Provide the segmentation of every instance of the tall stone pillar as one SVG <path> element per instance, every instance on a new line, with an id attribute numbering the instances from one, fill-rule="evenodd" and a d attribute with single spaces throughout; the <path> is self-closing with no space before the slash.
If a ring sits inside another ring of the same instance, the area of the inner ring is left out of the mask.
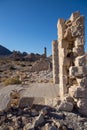
<path id="1" fill-rule="evenodd" d="M 47 57 L 47 49 L 48 48 L 44 47 L 44 56 Z"/>
<path id="2" fill-rule="evenodd" d="M 58 54 L 58 42 L 59 41 L 56 40 L 52 41 L 52 54 L 53 68 L 53 82 L 56 84 L 60 83 L 59 82 L 59 75 L 58 77 L 59 71 L 58 58 L 59 57 Z"/>
<path id="3" fill-rule="evenodd" d="M 63 95 L 67 93 L 68 76 L 68 70 L 67 65 L 68 59 L 66 58 L 67 54 L 67 47 L 68 41 L 66 40 L 64 40 L 64 36 L 65 26 L 65 21 L 63 19 L 59 19 L 58 22 L 58 26 L 57 24 L 58 30 L 58 37 L 59 39 L 58 40 L 59 44 L 58 45 L 59 59 L 59 85 L 60 97 L 62 98 L 65 96 Z"/>

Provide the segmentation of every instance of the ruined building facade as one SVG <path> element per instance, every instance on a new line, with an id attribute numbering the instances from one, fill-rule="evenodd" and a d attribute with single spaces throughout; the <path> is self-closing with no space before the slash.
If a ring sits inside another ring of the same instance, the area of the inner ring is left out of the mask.
<path id="1" fill-rule="evenodd" d="M 58 30 L 58 40 L 52 42 L 52 47 L 53 65 L 53 79 L 54 83 L 58 83 L 59 85 L 59 90 L 60 98 L 62 99 L 67 95 L 71 96 L 76 101 L 80 112 L 87 115 L 87 77 L 87 69 L 85 56 L 84 47 L 84 26 L 84 16 L 80 15 L 80 13 L 78 12 L 74 12 L 68 20 L 60 19 L 59 18 L 57 26 Z"/>

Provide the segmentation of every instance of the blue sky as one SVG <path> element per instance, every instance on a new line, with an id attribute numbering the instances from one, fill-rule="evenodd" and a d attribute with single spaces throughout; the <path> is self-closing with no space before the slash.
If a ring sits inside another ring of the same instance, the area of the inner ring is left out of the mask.
<path id="1" fill-rule="evenodd" d="M 85 38 L 86 40 L 87 38 L 87 0 L 0 0 L 0 44 L 6 47 L 12 51 L 15 50 L 19 51 L 18 50 L 22 52 L 25 51 L 29 53 L 33 52 L 42 54 L 45 46 L 46 48 L 47 46 L 47 52 L 49 56 L 52 52 L 52 40 L 58 39 L 57 38 L 57 24 L 58 18 L 62 18 L 67 19 L 69 18 L 72 12 L 79 11 L 83 15 L 85 15 L 85 26 L 86 24 L 85 33 Z M 86 46 L 87 41 L 87 39 L 85 45 L 85 49 L 87 52 L 87 44 Z"/>

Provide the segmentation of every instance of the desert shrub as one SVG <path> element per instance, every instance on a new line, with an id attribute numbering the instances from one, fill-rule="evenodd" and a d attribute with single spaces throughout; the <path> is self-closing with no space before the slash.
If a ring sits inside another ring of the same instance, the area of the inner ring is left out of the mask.
<path id="1" fill-rule="evenodd" d="M 4 83 L 6 86 L 12 84 L 10 85 L 17 84 L 21 84 L 21 82 L 18 77 L 13 77 L 15 78 L 9 78 L 4 81 Z"/>

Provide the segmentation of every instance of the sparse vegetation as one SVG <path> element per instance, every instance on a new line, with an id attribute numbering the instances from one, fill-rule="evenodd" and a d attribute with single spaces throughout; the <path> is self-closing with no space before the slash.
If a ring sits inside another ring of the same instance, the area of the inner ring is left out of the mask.
<path id="1" fill-rule="evenodd" d="M 39 64 L 43 62 L 40 60 L 39 62 L 38 60 L 31 62 L 33 61 L 27 60 L 23 61 L 19 60 L 20 61 L 15 61 L 13 57 L 12 59 L 10 56 L 2 56 L 4 57 L 0 57 L 0 83 L 7 85 L 12 84 L 19 84 L 20 82 L 19 78 L 18 79 L 16 78 L 16 80 L 13 78 L 10 77 L 16 77 L 20 77 L 21 81 L 21 83 L 26 83 L 27 85 L 30 81 L 31 84 L 31 82 L 35 82 L 41 79 L 42 81 L 40 82 L 46 82 L 45 80 L 46 78 L 45 79 L 45 74 L 44 72 L 40 72 L 44 74 L 41 74 L 41 76 L 39 75 L 39 71 L 43 71 L 44 67 L 45 66 L 47 65 L 47 63 L 49 64 L 49 62 L 47 62 L 46 63 L 46 65 L 45 64 L 45 63 L 41 64 Z M 44 78 L 41 77 L 44 76 Z M 29 59 L 29 54 L 28 57 Z M 19 79 L 19 83 L 18 81 Z M 41 68 L 43 69 L 40 69 Z"/>
<path id="2" fill-rule="evenodd" d="M 12 84 L 12 85 L 15 84 L 21 84 L 21 82 L 18 77 L 13 77 L 15 78 L 9 78 L 4 81 L 5 86 Z"/>

